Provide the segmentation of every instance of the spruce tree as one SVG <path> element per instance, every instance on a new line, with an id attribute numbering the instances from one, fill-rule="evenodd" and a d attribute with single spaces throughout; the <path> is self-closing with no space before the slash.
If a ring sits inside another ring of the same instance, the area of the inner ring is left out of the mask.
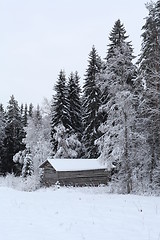
<path id="1" fill-rule="evenodd" d="M 96 82 L 101 69 L 101 61 L 99 56 L 94 46 L 93 45 L 91 52 L 89 53 L 88 66 L 87 70 L 86 71 L 83 94 L 83 116 L 84 134 L 83 141 L 85 148 L 85 157 L 90 158 L 97 158 L 98 154 L 98 150 L 96 144 L 95 146 L 95 141 L 99 136 L 100 132 L 99 134 L 98 128 L 100 123 L 99 122 L 99 116 L 98 114 L 99 108 L 101 104 L 101 93 L 99 87 L 98 87 Z"/>
<path id="2" fill-rule="evenodd" d="M 53 156 L 57 151 L 58 143 L 56 139 L 55 138 L 56 130 L 59 125 L 63 125 L 67 132 L 69 132 L 72 128 L 71 126 L 70 109 L 68 97 L 68 92 L 66 84 L 66 77 L 64 71 L 61 70 L 56 84 L 54 90 L 55 90 L 55 94 L 53 97 L 52 107 L 51 114 L 51 140 L 53 148 Z"/>
<path id="3" fill-rule="evenodd" d="M 23 124 L 25 128 L 27 126 L 28 118 L 28 108 L 27 104 L 25 104 L 24 111 L 22 117 Z"/>
<path id="4" fill-rule="evenodd" d="M 74 76 L 75 83 L 76 87 L 77 94 L 79 97 L 80 99 L 81 90 L 80 83 L 80 79 L 79 75 L 77 71 L 75 71 Z"/>
<path id="5" fill-rule="evenodd" d="M 32 117 L 33 113 L 33 107 L 34 109 L 32 102 L 29 106 L 28 115 L 30 117 Z"/>
<path id="6" fill-rule="evenodd" d="M 0 104 L 0 175 L 2 172 L 2 167 L 3 161 L 5 150 L 4 144 L 5 134 L 5 129 L 6 121 L 4 109 L 2 104 Z"/>
<path id="7" fill-rule="evenodd" d="M 23 116 L 24 111 L 24 107 L 22 103 L 20 108 L 21 116 Z"/>
<path id="8" fill-rule="evenodd" d="M 126 35 L 126 31 L 124 26 L 121 22 L 119 18 L 115 23 L 113 28 L 111 32 L 109 37 L 110 43 L 108 46 L 107 55 L 106 60 L 107 60 L 115 54 L 115 46 L 118 47 L 120 47 L 122 43 L 123 42 L 129 37 Z"/>
<path id="9" fill-rule="evenodd" d="M 4 172 L 10 172 L 15 171 L 16 173 L 16 169 L 14 169 L 14 166 L 13 157 L 16 153 L 25 148 L 25 145 L 22 140 L 25 136 L 25 131 L 24 133 L 23 125 L 21 117 L 20 109 L 18 105 L 18 103 L 15 99 L 13 95 L 12 94 L 11 98 L 7 107 L 6 119 L 5 134 L 4 144 L 5 148 L 5 157 L 3 163 L 3 168 Z"/>
<path id="10" fill-rule="evenodd" d="M 35 124 L 35 126 L 41 125 L 42 120 L 42 116 L 39 104 L 38 104 L 36 109 L 32 114 L 33 119 Z"/>
<path id="11" fill-rule="evenodd" d="M 68 93 L 69 105 L 70 111 L 71 125 L 73 129 L 74 133 L 76 133 L 80 138 L 80 136 L 82 133 L 82 110 L 80 97 L 80 93 L 79 78 L 78 74 L 76 71 L 75 75 L 72 73 L 70 74 L 68 84 Z"/>
<path id="12" fill-rule="evenodd" d="M 119 18 L 115 23 L 113 27 L 109 37 L 110 43 L 108 44 L 107 55 L 106 55 L 104 63 L 102 64 L 102 68 L 103 70 L 100 75 L 98 84 L 100 89 L 101 89 L 101 103 L 102 105 L 100 109 L 99 114 L 101 119 L 101 123 L 103 123 L 106 121 L 107 121 L 108 114 L 105 108 L 106 105 L 109 100 L 110 96 L 108 86 L 109 88 L 109 83 L 107 79 L 106 81 L 106 73 L 109 59 L 115 57 L 115 59 L 117 54 L 119 54 L 115 51 L 115 47 L 116 48 L 120 50 L 121 47 L 123 42 L 130 48 L 129 51 L 133 52 L 131 45 L 129 44 L 131 43 L 126 41 L 128 37 L 128 35 L 126 35 L 126 31 L 124 26 L 121 22 Z M 118 73 L 118 69 L 114 68 L 114 65 L 113 67 L 113 71 L 117 71 L 117 75 Z M 127 81 L 130 81 L 130 79 L 128 75 L 127 77 Z M 119 74 L 121 74 L 120 71 Z"/>
<path id="13" fill-rule="evenodd" d="M 143 119 L 144 125 L 142 126 L 145 132 L 147 137 L 147 141 L 150 147 L 150 155 L 151 157 L 150 162 L 147 166 L 146 171 L 149 172 L 151 186 L 153 181 L 154 172 L 159 163 L 160 159 L 160 99 L 160 92 L 159 88 L 160 78 L 160 22 L 159 14 L 160 16 L 160 0 L 155 4 L 151 3 L 147 6 L 149 13 L 147 17 L 146 16 L 146 21 L 142 29 L 143 30 L 142 39 L 142 45 L 140 57 L 139 62 L 139 73 L 144 86 L 142 98 L 143 100 L 141 104 L 141 116 Z"/>
<path id="14" fill-rule="evenodd" d="M 106 69 L 104 75 L 104 82 L 101 89 L 102 93 L 107 90 L 107 100 L 102 106 L 103 110 L 106 111 L 107 117 L 105 122 L 100 125 L 100 129 L 103 134 L 96 142 L 99 147 L 99 151 L 101 152 L 100 159 L 103 162 L 108 165 L 108 168 L 112 169 L 112 164 L 115 163 L 117 171 L 113 176 L 114 182 L 118 182 L 119 186 L 118 185 L 119 191 L 129 193 L 132 189 L 132 171 L 133 163 L 132 154 L 130 150 L 132 145 L 133 128 L 135 116 L 135 111 L 133 103 L 134 96 L 133 95 L 133 80 L 135 77 L 136 69 L 132 62 L 133 58 L 133 50 L 130 43 L 126 41 L 127 39 L 126 32 L 123 25 L 121 23 L 119 19 L 115 24 L 109 38 L 111 42 L 109 46 L 106 65 Z"/>

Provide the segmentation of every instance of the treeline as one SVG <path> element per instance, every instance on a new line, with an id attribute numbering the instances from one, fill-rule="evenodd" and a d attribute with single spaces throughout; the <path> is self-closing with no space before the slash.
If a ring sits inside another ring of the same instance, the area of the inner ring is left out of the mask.
<path id="1" fill-rule="evenodd" d="M 54 88 L 54 94 L 50 105 L 47 103 L 42 112 L 39 108 L 31 111 L 26 107 L 22 110 L 12 95 L 6 112 L 1 104 L 0 111 L 0 152 L 1 168 L 3 173 L 15 171 L 13 172 L 26 176 L 38 171 L 38 165 L 49 156 L 56 158 L 97 158 L 110 169 L 114 168 L 110 186 L 111 191 L 115 191 L 123 193 L 157 191 L 159 194 L 160 180 L 160 85 L 160 0 L 155 3 L 151 3 L 147 5 L 148 13 L 145 24 L 142 28 L 142 48 L 136 64 L 133 63 L 134 57 L 132 44 L 129 40 L 124 26 L 119 19 L 116 21 L 109 36 L 109 42 L 106 56 L 103 60 L 98 54 L 94 45 L 88 57 L 88 65 L 85 75 L 83 89 L 80 86 L 78 72 L 73 73 L 67 78 L 64 71 L 61 70 Z"/>
<path id="2" fill-rule="evenodd" d="M 28 107 L 27 104 L 19 106 L 13 95 L 12 95 L 8 103 L 6 111 L 1 103 L 0 105 L 0 173 L 4 175 L 7 173 L 13 173 L 16 175 L 21 175 L 25 157 L 29 158 L 30 151 L 30 147 L 27 148 L 26 142 L 27 138 L 26 138 L 28 131 L 29 124 L 32 120 L 36 126 L 40 121 L 42 117 L 41 115 L 39 106 L 38 105 L 35 111 L 32 103 Z M 29 166 L 32 162 L 32 159 L 29 164 Z M 19 156 L 18 158 L 15 156 Z"/>

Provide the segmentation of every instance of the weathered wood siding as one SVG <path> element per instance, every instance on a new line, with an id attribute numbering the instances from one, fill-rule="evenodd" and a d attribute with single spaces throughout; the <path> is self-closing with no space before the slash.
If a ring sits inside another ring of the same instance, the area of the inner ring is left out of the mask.
<path id="1" fill-rule="evenodd" d="M 110 173 L 104 169 L 91 170 L 75 171 L 55 171 L 54 168 L 49 165 L 46 165 L 44 168 L 43 176 L 42 181 L 43 185 L 48 186 L 55 185 L 53 184 L 59 183 L 60 185 L 64 185 L 69 186 L 67 185 L 76 186 L 83 186 L 92 185 L 97 186 L 101 184 L 107 184 L 110 179 Z"/>
<path id="2" fill-rule="evenodd" d="M 57 177 L 57 173 L 55 169 L 48 163 L 47 163 L 43 169 L 42 179 L 41 183 L 42 181 L 42 185 L 49 187 L 50 186 L 56 184 L 57 180 L 58 182 Z"/>
<path id="3" fill-rule="evenodd" d="M 107 184 L 108 180 L 108 174 L 105 170 L 101 169 L 102 170 L 89 170 L 79 171 L 75 171 L 57 172 L 60 185 L 71 185 L 75 186 L 77 185 L 79 186 L 92 185 Z"/>

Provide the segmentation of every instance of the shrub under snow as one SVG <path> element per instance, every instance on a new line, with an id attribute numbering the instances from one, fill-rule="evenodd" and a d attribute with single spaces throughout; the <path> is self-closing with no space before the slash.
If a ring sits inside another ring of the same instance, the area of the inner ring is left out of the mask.
<path id="1" fill-rule="evenodd" d="M 5 177 L 0 177 L 0 187 L 9 187 L 13 188 L 17 190 L 24 191 L 33 191 L 39 188 L 40 188 L 40 178 L 34 175 L 26 177 L 26 178 L 19 177 L 15 177 L 13 174 L 9 174 Z"/>

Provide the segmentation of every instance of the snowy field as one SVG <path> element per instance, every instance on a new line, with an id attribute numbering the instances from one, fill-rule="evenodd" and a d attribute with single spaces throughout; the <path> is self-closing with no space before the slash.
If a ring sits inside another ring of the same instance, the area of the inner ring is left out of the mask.
<path id="1" fill-rule="evenodd" d="M 0 225 L 1 235 L 0 239 L 5 240 L 160 240 L 160 197 L 147 197 L 131 195 L 121 195 L 107 194 L 105 187 L 93 188 L 59 188 L 41 189 L 34 192 L 24 192 L 1 186 L 0 189 Z"/>

